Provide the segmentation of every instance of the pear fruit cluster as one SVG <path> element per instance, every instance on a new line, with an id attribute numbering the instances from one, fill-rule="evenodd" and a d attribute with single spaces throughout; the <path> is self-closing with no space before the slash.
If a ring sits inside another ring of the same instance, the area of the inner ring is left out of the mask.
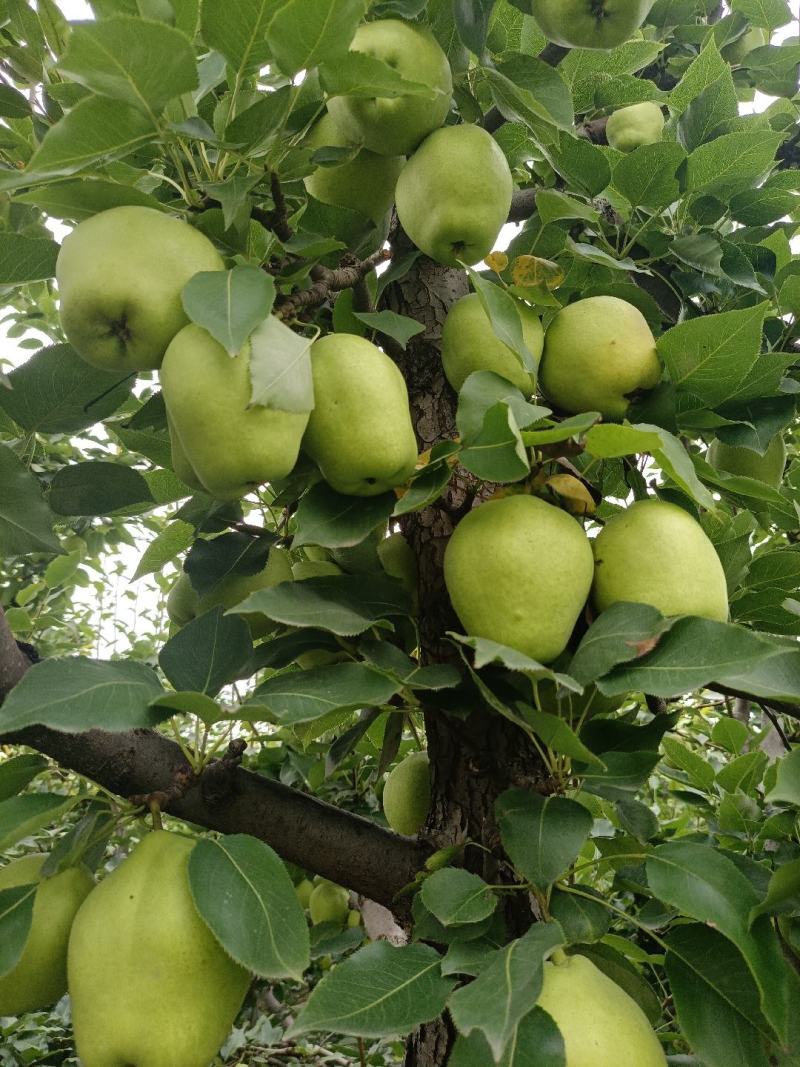
<path id="1" fill-rule="evenodd" d="M 422 828 L 428 817 L 431 801 L 431 792 L 428 754 L 424 751 L 418 751 L 410 754 L 392 769 L 387 777 L 382 797 L 383 809 L 388 824 L 395 832 L 407 835 L 414 835 Z"/>
<path id="2" fill-rule="evenodd" d="M 130 855 L 88 895 L 76 916 L 69 941 L 68 972 L 76 1046 L 83 1067 L 208 1067 L 229 1033 L 249 987 L 251 976 L 222 949 L 196 910 L 189 885 L 188 861 L 195 842 L 164 830 L 149 833 Z"/>
<path id="3" fill-rule="evenodd" d="M 679 506 L 656 499 L 640 500 L 613 517 L 591 543 L 577 520 L 559 508 L 536 497 L 515 495 L 492 499 L 469 513 L 457 526 L 445 551 L 444 574 L 452 605 L 467 634 L 514 648 L 539 663 L 550 663 L 564 651 L 590 594 L 594 609 L 600 613 L 619 601 L 651 604 L 665 616 L 692 615 L 720 621 L 728 619 L 727 585 L 722 565 L 714 547 L 698 522 Z"/>
<path id="4" fill-rule="evenodd" d="M 615 48 L 631 38 L 644 22 L 655 0 L 531 0 L 531 11 L 542 31 L 549 40 L 564 47 L 607 50 Z"/>
<path id="5" fill-rule="evenodd" d="M 667 1061 L 662 1047 L 643 1012 L 636 1002 L 588 959 L 580 955 L 565 956 L 562 952 L 560 959 L 545 962 L 543 984 L 537 1005 L 548 1013 L 557 1025 L 564 1040 L 566 1067 L 666 1067 Z"/>
<path id="6" fill-rule="evenodd" d="M 43 877 L 42 868 L 47 857 L 43 855 L 30 855 L 0 867 L 0 890 L 29 885 L 36 886 L 30 930 L 20 958 L 12 969 L 0 979 L 0 1016 L 10 1016 L 46 1008 L 58 1001 L 67 990 L 67 951 L 70 932 L 76 913 L 94 886 L 94 880 L 86 870 L 80 867 L 70 867 L 51 877 Z"/>

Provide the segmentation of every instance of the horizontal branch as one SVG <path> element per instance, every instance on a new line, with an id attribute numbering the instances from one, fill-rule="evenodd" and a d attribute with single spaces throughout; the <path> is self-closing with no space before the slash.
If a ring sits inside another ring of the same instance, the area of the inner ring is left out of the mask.
<path id="1" fill-rule="evenodd" d="M 538 190 L 535 188 L 527 188 L 525 189 L 515 190 L 512 196 L 512 201 L 507 221 L 510 223 L 517 223 L 525 221 L 533 215 L 536 210 L 536 204 L 535 197 Z"/>
<path id="2" fill-rule="evenodd" d="M 412 880 L 431 851 L 424 843 L 392 833 L 370 820 L 338 808 L 275 781 L 233 766 L 223 779 L 210 773 L 175 795 L 165 809 L 170 815 L 211 830 L 227 834 L 246 833 L 265 841 L 285 860 L 318 874 L 382 904 L 390 905 L 397 893 Z M 0 745 L 25 745 L 50 757 L 61 766 L 83 775 L 124 799 L 154 793 L 169 793 L 174 782 L 187 774 L 188 767 L 178 745 L 155 731 L 141 730 L 125 733 L 108 733 L 96 730 L 78 734 L 63 733 L 42 727 L 34 727 L 0 736 Z M 0 679 L 21 678 L 29 664 L 15 644 L 12 654 L 7 639 L 10 632 L 0 609 Z"/>
<path id="3" fill-rule="evenodd" d="M 365 259 L 359 260 L 351 256 L 345 257 L 339 268 L 333 270 L 321 265 L 314 266 L 311 271 L 312 285 L 307 289 L 300 290 L 277 300 L 275 307 L 280 318 L 284 320 L 292 319 L 304 308 L 318 306 L 324 303 L 333 295 L 346 289 L 354 288 L 378 266 L 392 258 L 389 249 L 381 248 Z"/>
<path id="4" fill-rule="evenodd" d="M 763 698 L 716 683 L 711 683 L 705 688 L 722 695 L 742 699 L 765 707 L 775 712 L 800 720 L 800 704 L 796 705 L 786 702 Z"/>

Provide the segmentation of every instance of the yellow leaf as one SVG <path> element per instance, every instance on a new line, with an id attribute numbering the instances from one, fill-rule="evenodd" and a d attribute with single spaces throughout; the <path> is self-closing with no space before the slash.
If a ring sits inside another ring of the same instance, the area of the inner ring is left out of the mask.
<path id="1" fill-rule="evenodd" d="M 486 257 L 484 261 L 489 268 L 496 273 L 500 274 L 507 269 L 509 262 L 508 256 L 502 252 L 492 252 Z"/>
<path id="2" fill-rule="evenodd" d="M 546 484 L 562 501 L 567 511 L 577 515 L 592 515 L 596 510 L 596 504 L 591 494 L 585 484 L 570 474 L 556 474 L 547 479 Z"/>
<path id="3" fill-rule="evenodd" d="M 558 264 L 552 261 L 529 255 L 524 255 L 517 258 L 514 262 L 512 276 L 514 285 L 522 287 L 538 287 L 543 286 L 549 291 L 556 289 L 562 284 L 565 276 L 564 272 Z"/>

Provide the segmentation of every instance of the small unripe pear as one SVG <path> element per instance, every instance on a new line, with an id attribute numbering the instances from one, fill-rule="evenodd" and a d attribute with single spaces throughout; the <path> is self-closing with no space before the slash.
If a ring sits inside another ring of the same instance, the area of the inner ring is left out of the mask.
<path id="1" fill-rule="evenodd" d="M 313 890 L 310 896 L 308 905 L 312 924 L 317 925 L 324 922 L 332 922 L 342 925 L 347 921 L 349 906 L 349 894 L 346 889 L 328 881 L 321 881 Z"/>
<path id="2" fill-rule="evenodd" d="M 666 1067 L 666 1057 L 659 1041 L 638 1004 L 589 960 L 580 954 L 562 958 L 562 962 L 545 962 L 543 986 L 537 1005 L 546 1011 L 556 1023 L 564 1040 L 567 1067 L 620 1067 L 624 1064 L 633 1067 Z"/>
<path id="3" fill-rule="evenodd" d="M 491 371 L 505 378 L 528 397 L 535 391 L 536 383 L 535 376 L 526 370 L 518 356 L 496 335 L 478 294 L 474 293 L 458 299 L 448 314 L 442 331 L 442 360 L 447 379 L 454 390 L 459 391 L 469 375 L 478 371 Z M 544 341 L 544 335 L 540 318 L 533 309 L 521 301 L 515 301 L 520 317 L 523 337 L 536 365 L 541 357 Z"/>
<path id="4" fill-rule="evenodd" d="M 770 442 L 766 452 L 762 454 L 747 448 L 729 445 L 718 439 L 711 443 L 706 457 L 709 463 L 718 470 L 730 474 L 754 479 L 776 488 L 780 487 L 786 461 L 786 446 L 782 435 L 778 434 Z"/>
<path id="5" fill-rule="evenodd" d="M 310 898 L 314 890 L 314 884 L 308 879 L 304 879 L 295 886 L 295 892 L 302 907 L 305 909 L 309 908 Z"/>
<path id="6" fill-rule="evenodd" d="M 428 816 L 431 798 L 429 760 L 427 752 L 419 751 L 412 753 L 394 767 L 387 777 L 382 798 L 384 813 L 390 827 L 398 833 L 409 835 L 414 835 L 422 828 Z"/>
<path id="7" fill-rule="evenodd" d="M 692 615 L 722 621 L 728 619 L 728 600 L 725 573 L 714 546 L 696 520 L 678 505 L 654 499 L 638 501 L 608 521 L 593 543 L 595 558 L 595 574 L 593 597 L 597 609 L 602 612 L 616 602 L 635 602 L 653 605 L 663 616 Z"/>
<path id="8" fill-rule="evenodd" d="M 657 143 L 662 140 L 664 125 L 664 117 L 659 105 L 651 101 L 646 101 L 616 110 L 608 119 L 606 126 L 607 139 L 610 146 L 622 152 L 630 152 L 639 146 Z"/>
<path id="9" fill-rule="evenodd" d="M 417 561 L 413 549 L 403 535 L 399 533 L 393 533 L 380 542 L 377 549 L 377 553 L 381 564 L 386 574 L 401 581 L 406 589 L 413 594 L 417 587 Z"/>
<path id="10" fill-rule="evenodd" d="M 32 921 L 27 940 L 19 959 L 11 971 L 0 978 L 0 1016 L 11 1016 L 48 1007 L 58 1001 L 67 990 L 67 948 L 71 926 L 77 911 L 95 883 L 86 869 L 70 867 L 50 878 L 42 879 L 41 870 L 47 856 L 34 854 L 12 862 L 0 868 L 0 890 L 36 883 Z"/>

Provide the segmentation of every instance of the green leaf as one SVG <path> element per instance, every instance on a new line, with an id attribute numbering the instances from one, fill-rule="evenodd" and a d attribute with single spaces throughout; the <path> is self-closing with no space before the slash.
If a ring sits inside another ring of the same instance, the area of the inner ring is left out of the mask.
<path id="1" fill-rule="evenodd" d="M 310 412 L 314 407 L 314 394 L 310 350 L 312 340 L 295 333 L 275 316 L 269 314 L 251 335 L 250 372 L 252 387 L 252 403 L 279 410 L 298 413 Z"/>
<path id="2" fill-rule="evenodd" d="M 732 760 L 720 769 L 716 777 L 717 783 L 725 792 L 734 793 L 740 791 L 749 794 L 753 793 L 761 781 L 769 761 L 765 752 L 759 750 L 746 753 Z"/>
<path id="3" fill-rule="evenodd" d="M 309 69 L 345 54 L 366 11 L 366 0 L 289 0 L 282 5 L 268 26 L 267 37 L 272 53 L 283 73 L 293 75 L 303 69 Z"/>
<path id="4" fill-rule="evenodd" d="M 208 331 L 232 356 L 237 355 L 253 332 L 269 315 L 275 298 L 275 281 L 257 266 L 239 265 L 228 271 L 200 272 L 193 277 L 184 288 L 182 295 L 184 309 L 191 320 Z"/>
<path id="5" fill-rule="evenodd" d="M 158 115 L 170 100 L 196 88 L 198 83 L 197 67 L 191 42 L 184 33 L 166 24 L 139 17 L 122 15 L 98 21 L 79 23 L 73 28 L 67 48 L 58 66 L 73 79 L 96 93 L 114 98 L 140 110 L 154 123 Z"/>
<path id="6" fill-rule="evenodd" d="M 432 1020 L 441 1013 L 454 983 L 440 976 L 440 955 L 430 946 L 417 943 L 397 948 L 382 940 L 366 946 L 333 968 L 315 988 L 288 1034 L 291 1038 L 313 1030 L 367 1037 L 381 1037 L 408 1033 L 418 1025 Z"/>
<path id="7" fill-rule="evenodd" d="M 421 890 L 422 900 L 428 910 L 445 926 L 459 926 L 479 922 L 494 913 L 499 900 L 485 881 L 478 876 L 460 868 L 444 868 L 425 879 Z"/>
<path id="8" fill-rule="evenodd" d="M 518 427 L 512 411 L 505 403 L 497 403 L 484 414 L 483 427 L 460 453 L 459 460 L 463 467 L 485 481 L 502 484 L 518 481 L 529 474 L 530 466 Z"/>
<path id="9" fill-rule="evenodd" d="M 339 494 L 324 482 L 318 482 L 301 499 L 295 515 L 296 529 L 292 543 L 294 548 L 306 545 L 315 545 L 327 548 L 344 548 L 358 546 L 379 524 L 385 524 L 391 515 L 397 500 L 392 492 L 374 497 L 356 497 Z"/>
<path id="10" fill-rule="evenodd" d="M 518 703 L 519 708 L 537 736 L 555 753 L 568 756 L 583 763 L 604 767 L 603 761 L 593 754 L 583 743 L 565 720 L 558 715 L 535 709 Z"/>
<path id="11" fill-rule="evenodd" d="M 342 636 L 354 636 L 364 632 L 383 619 L 409 614 L 410 606 L 407 595 L 400 582 L 372 574 L 367 577 L 343 575 L 310 579 L 294 583 L 286 582 L 272 588 L 258 591 L 233 610 L 237 613 L 259 612 L 276 621 L 292 626 L 321 628 Z"/>
<path id="12" fill-rule="evenodd" d="M 32 884 L 11 887 L 0 891 L 0 978 L 9 974 L 20 960 L 31 928 L 33 909 L 37 886 Z"/>
<path id="13" fill-rule="evenodd" d="M 739 720 L 724 715 L 712 728 L 711 735 L 711 740 L 734 755 L 739 754 L 751 735 L 747 725 Z"/>
<path id="14" fill-rule="evenodd" d="M 538 370 L 534 359 L 523 338 L 522 324 L 516 300 L 506 290 L 483 277 L 471 267 L 465 266 L 473 286 L 490 321 L 495 335 L 516 354 L 525 368 L 533 374 Z"/>
<path id="15" fill-rule="evenodd" d="M 682 145 L 690 152 L 702 144 L 713 139 L 713 133 L 721 124 L 738 116 L 738 103 L 736 89 L 730 68 L 726 70 L 720 77 L 705 88 L 690 104 L 681 117 L 678 126 L 678 135 Z"/>
<path id="16" fill-rule="evenodd" d="M 0 551 L 7 556 L 22 555 L 33 552 L 53 554 L 61 551 L 60 545 L 52 530 L 54 519 L 50 508 L 43 498 L 38 480 L 28 472 L 9 447 L 1 446 L 0 451 Z"/>
<path id="17" fill-rule="evenodd" d="M 554 1021 L 543 1009 L 535 1007 L 520 1022 L 500 1059 L 496 1061 L 488 1043 L 482 1033 L 475 1031 L 468 1036 L 459 1035 L 448 1063 L 450 1067 L 487 1067 L 492 1062 L 498 1067 L 567 1067 L 563 1038 Z"/>
<path id="18" fill-rule="evenodd" d="M 649 841 L 658 836 L 660 829 L 659 820 L 651 809 L 645 804 L 631 798 L 618 799 L 615 806 L 620 823 L 625 831 L 642 843 Z"/>
<path id="19" fill-rule="evenodd" d="M 577 438 L 596 423 L 600 418 L 600 414 L 596 412 L 588 412 L 565 419 L 548 428 L 531 430 L 523 432 L 522 439 L 526 446 L 533 447 Z"/>
<path id="20" fill-rule="evenodd" d="M 374 56 L 354 51 L 350 51 L 336 59 L 335 63 L 321 65 L 320 70 L 320 84 L 329 96 L 341 95 L 370 98 L 396 98 L 402 96 L 434 96 L 431 87 L 423 83 L 406 80 L 394 67 Z"/>
<path id="21" fill-rule="evenodd" d="M 496 104 L 504 117 L 513 121 L 519 121 L 536 129 L 541 119 L 559 129 L 571 132 L 574 124 L 573 103 L 569 88 L 560 70 L 533 56 L 516 53 L 494 67 L 485 67 L 482 72 L 487 79 Z"/>
<path id="22" fill-rule="evenodd" d="M 236 4 L 203 3 L 201 14 L 201 27 L 203 39 L 208 46 L 219 52 L 228 60 L 237 83 L 246 75 L 255 73 L 269 62 L 270 54 L 266 39 L 266 32 L 271 20 L 279 8 L 284 5 L 285 0 L 236 0 Z"/>
<path id="23" fill-rule="evenodd" d="M 83 515 L 88 516 L 105 515 L 139 503 L 153 503 L 154 498 L 142 474 L 130 467 L 107 461 L 88 461 L 66 466 L 58 470 L 51 483 L 48 499 L 51 508 L 59 515 Z"/>
<path id="24" fill-rule="evenodd" d="M 551 414 L 550 409 L 528 403 L 521 392 L 504 378 L 490 371 L 478 371 L 469 375 L 459 392 L 456 421 L 459 433 L 464 444 L 469 445 L 482 432 L 485 417 L 489 410 L 500 404 L 507 405 L 517 426 L 524 428 L 537 422 Z"/>
<path id="25" fill-rule="evenodd" d="M 224 835 L 216 840 L 199 840 L 189 858 L 189 880 L 193 898 L 199 913 L 228 954 L 247 969 L 264 978 L 274 979 L 291 978 L 299 980 L 309 964 L 309 932 L 305 917 L 284 864 L 269 846 L 249 835 Z"/>
<path id="26" fill-rule="evenodd" d="M 528 1013 L 540 994 L 543 978 L 542 967 L 545 959 L 564 942 L 563 933 L 557 923 L 541 922 L 534 925 L 523 937 L 511 942 L 495 953 L 492 961 L 482 969 L 475 981 L 457 990 L 449 1000 L 448 1009 L 459 1032 L 467 1036 L 475 1030 L 480 1030 L 491 1049 L 494 1060 L 498 1061 L 514 1036 L 517 1026 Z"/>
<path id="27" fill-rule="evenodd" d="M 216 607 L 191 621 L 164 645 L 159 654 L 159 665 L 174 689 L 202 692 L 214 697 L 224 685 L 236 679 L 240 670 L 252 655 L 252 644 L 248 626 L 245 620 L 234 615 L 223 615 L 222 607 Z"/>
<path id="28" fill-rule="evenodd" d="M 459 643 L 474 650 L 474 667 L 480 669 L 492 663 L 500 663 L 509 670 L 524 672 L 534 678 L 545 678 L 553 681 L 571 691 L 580 693 L 582 689 L 581 685 L 568 675 L 557 673 L 527 656 L 521 652 L 485 638 L 479 638 L 448 632 L 449 636 Z"/>
<path id="29" fill-rule="evenodd" d="M 7 118 L 25 118 L 30 116 L 31 112 L 30 104 L 24 95 L 10 85 L 4 84 L 0 88 L 0 116 Z"/>
<path id="30" fill-rule="evenodd" d="M 35 793 L 12 798 L 0 803 L 0 853 L 4 853 L 18 842 L 56 821 L 77 803 L 78 796 L 66 798 L 62 795 L 46 793 Z M 4 718 L 4 730 L 6 725 Z"/>
<path id="31" fill-rule="evenodd" d="M 751 916 L 751 922 L 763 914 L 777 914 L 789 911 L 796 913 L 800 908 L 800 858 L 785 863 L 773 871 L 765 900 L 752 909 Z"/>
<path id="32" fill-rule="evenodd" d="M 756 890 L 730 859 L 701 844 L 685 841 L 669 843 L 658 847 L 646 862 L 649 886 L 659 899 L 697 920 L 710 924 L 733 943 L 743 955 L 759 989 L 761 1009 L 781 1040 L 785 1040 L 788 1023 L 788 985 L 786 965 L 775 933 L 766 917 L 758 919 L 751 930 L 749 923 L 750 910 L 760 902 Z"/>
<path id="33" fill-rule="evenodd" d="M 751 129 L 723 135 L 698 147 L 689 155 L 686 171 L 686 185 L 689 192 L 710 194 L 723 199 L 761 182 L 775 163 L 775 155 L 784 137 L 769 130 Z"/>
<path id="34" fill-rule="evenodd" d="M 610 930 L 611 912 L 604 905 L 602 895 L 587 887 L 581 887 L 581 896 L 557 889 L 552 892 L 550 903 L 550 915 L 561 927 L 565 934 L 567 944 L 596 942 Z M 598 899 L 587 899 L 594 896 Z"/>
<path id="35" fill-rule="evenodd" d="M 87 178 L 35 188 L 15 196 L 15 201 L 33 204 L 43 210 L 48 215 L 56 218 L 80 221 L 100 212 L 114 207 L 132 205 L 149 207 L 155 210 L 163 210 L 163 206 L 159 200 L 135 186 L 86 176 Z"/>
<path id="36" fill-rule="evenodd" d="M 244 705 L 246 719 L 257 720 L 261 718 L 260 709 L 264 709 L 269 713 L 267 717 L 285 725 L 313 721 L 333 711 L 386 704 L 400 688 L 400 683 L 366 664 L 345 662 L 317 668 L 285 672 L 270 678 L 260 686 Z"/>
<path id="37" fill-rule="evenodd" d="M 0 285 L 19 285 L 25 283 L 54 277 L 56 260 L 59 252 L 59 245 L 52 240 L 28 237 L 21 234 L 7 232 L 0 234 Z"/>
<path id="38" fill-rule="evenodd" d="M 120 102 L 101 97 L 87 97 L 76 105 L 54 126 L 50 128 L 25 170 L 7 177 L 3 175 L 0 188 L 12 188 L 22 185 L 29 186 L 39 179 L 72 174 L 90 165 L 125 156 L 154 136 L 153 126 L 139 111 Z"/>
<path id="39" fill-rule="evenodd" d="M 20 426 L 29 431 L 47 434 L 74 433 L 103 420 L 117 410 L 129 395 L 133 384 L 133 377 L 118 372 L 110 373 L 99 370 L 78 357 L 68 344 L 57 344 L 39 349 L 25 362 L 10 372 L 9 379 L 11 389 L 0 389 L 0 407 Z"/>
<path id="40" fill-rule="evenodd" d="M 229 720 L 229 712 L 220 708 L 219 704 L 204 693 L 193 691 L 182 691 L 180 692 L 168 692 L 150 702 L 152 707 L 169 709 L 171 713 L 177 713 L 197 716 L 206 726 L 211 726 L 218 722 Z"/>
<path id="41" fill-rule="evenodd" d="M 555 796 L 543 797 L 531 791 L 512 788 L 503 793 L 496 802 L 495 809 L 503 845 L 517 871 L 543 893 L 567 870 L 577 857 L 592 827 L 592 817 L 585 807 L 570 799 Z"/>
<path id="42" fill-rule="evenodd" d="M 680 194 L 677 170 L 686 158 L 686 152 L 676 143 L 666 141 L 661 143 L 640 146 L 637 150 L 623 157 L 615 167 L 613 173 L 613 185 L 630 203 L 632 207 L 644 207 L 654 210 L 662 209 L 677 200 Z"/>
<path id="43" fill-rule="evenodd" d="M 353 312 L 355 318 L 362 322 L 368 327 L 392 338 L 405 350 L 409 340 L 425 330 L 425 325 L 413 319 L 388 310 L 376 312 Z"/>
<path id="44" fill-rule="evenodd" d="M 13 757 L 0 764 L 0 801 L 6 800 L 20 792 L 39 774 L 48 767 L 48 761 L 41 756 L 30 754 Z"/>
<path id="45" fill-rule="evenodd" d="M 663 737 L 662 746 L 666 755 L 674 766 L 685 772 L 693 786 L 706 793 L 712 793 L 716 775 L 713 767 L 690 748 L 677 740 L 669 737 Z"/>
<path id="46" fill-rule="evenodd" d="M 189 575 L 194 589 L 203 597 L 215 590 L 229 577 L 259 574 L 267 564 L 271 538 L 264 536 L 254 538 L 250 535 L 237 531 L 225 533 L 211 539 L 198 539 L 192 547 L 184 563 L 184 570 Z"/>
<path id="47" fill-rule="evenodd" d="M 154 726 L 168 716 L 149 710 L 150 701 L 163 692 L 155 672 L 145 664 L 123 660 L 108 662 L 79 657 L 63 659 L 49 659 L 33 665 L 9 694 L 3 706 L 3 727 L 5 732 L 12 732 L 34 725 L 43 725 L 59 731 L 83 732 L 93 729 L 101 729 L 114 732 Z"/>
<path id="48" fill-rule="evenodd" d="M 755 664 L 775 658 L 781 648 L 741 627 L 694 617 L 684 617 L 675 621 L 670 631 L 663 636 L 655 649 L 636 661 L 616 668 L 598 681 L 598 688 L 607 695 L 641 691 L 667 697 L 697 689 L 712 681 L 724 681 L 730 672 L 742 673 Z"/>
<path id="49" fill-rule="evenodd" d="M 778 762 L 776 783 L 765 798 L 768 802 L 789 804 L 800 807 L 800 747 L 796 747 Z"/>
<path id="50" fill-rule="evenodd" d="M 620 602 L 612 605 L 595 620 L 583 638 L 568 668 L 568 672 L 582 684 L 586 685 L 608 673 L 617 665 L 635 659 L 651 649 L 661 636 L 674 623 L 663 618 L 657 610 L 649 605 Z"/>
<path id="51" fill-rule="evenodd" d="M 696 924 L 676 926 L 667 936 L 667 951 L 665 965 L 681 1029 L 708 1067 L 767 1067 L 769 1061 L 764 1050 L 764 1036 L 770 1034 L 760 1010 L 758 990 L 736 948 L 712 927 Z"/>
<path id="52" fill-rule="evenodd" d="M 162 529 L 150 543 L 142 555 L 133 576 L 134 580 L 152 573 L 160 573 L 167 563 L 173 562 L 190 547 L 194 539 L 194 526 L 179 519 L 175 519 Z"/>
<path id="53" fill-rule="evenodd" d="M 679 82 L 671 92 L 669 101 L 670 107 L 678 115 L 682 114 L 693 100 L 699 96 L 703 91 L 722 77 L 730 77 L 730 67 L 720 54 L 712 35 L 708 35 L 708 40 L 704 48 L 688 67 Z"/>
<path id="54" fill-rule="evenodd" d="M 614 802 L 627 799 L 642 789 L 660 758 L 658 752 L 640 751 L 610 751 L 600 753 L 605 767 L 604 771 L 580 770 L 585 791 Z"/>

